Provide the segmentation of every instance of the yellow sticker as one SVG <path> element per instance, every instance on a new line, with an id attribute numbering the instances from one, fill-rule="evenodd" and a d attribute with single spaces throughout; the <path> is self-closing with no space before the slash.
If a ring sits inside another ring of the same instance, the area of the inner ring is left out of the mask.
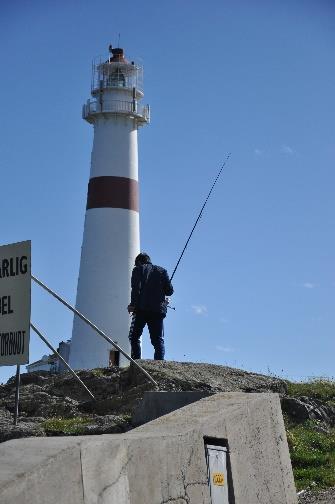
<path id="1" fill-rule="evenodd" d="M 213 484 L 219 486 L 224 486 L 224 473 L 216 472 L 217 473 L 213 473 Z"/>

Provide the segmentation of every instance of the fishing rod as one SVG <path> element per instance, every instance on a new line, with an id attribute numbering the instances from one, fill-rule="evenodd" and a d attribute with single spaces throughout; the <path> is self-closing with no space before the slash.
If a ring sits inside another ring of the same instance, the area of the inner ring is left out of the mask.
<path id="1" fill-rule="evenodd" d="M 217 182 L 219 178 L 231 155 L 229 152 L 226 158 L 226 159 L 222 165 L 214 181 L 201 209 L 199 213 L 191 231 L 188 237 L 184 247 L 180 255 L 176 265 L 171 276 L 170 280 L 172 281 L 173 278 L 184 254 L 191 238 L 196 227 L 202 215 L 206 205 Z"/>

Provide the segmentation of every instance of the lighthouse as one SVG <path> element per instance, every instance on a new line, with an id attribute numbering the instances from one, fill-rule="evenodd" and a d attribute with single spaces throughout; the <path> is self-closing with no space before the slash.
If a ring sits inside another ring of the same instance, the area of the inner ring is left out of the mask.
<path id="1" fill-rule="evenodd" d="M 125 57 L 123 49 L 109 46 L 109 57 L 94 61 L 92 67 L 91 97 L 83 107 L 83 119 L 93 125 L 94 135 L 83 238 L 76 301 L 76 308 L 110 337 L 126 352 L 130 354 L 130 344 L 128 338 L 130 322 L 127 306 L 130 300 L 130 280 L 135 257 L 140 251 L 139 217 L 138 158 L 138 128 L 150 122 L 150 106 L 139 103 L 143 97 L 143 68 L 133 61 L 129 62 Z M 125 366 L 129 361 L 81 320 L 74 316 L 69 364 L 75 369 L 89 369 L 114 365 Z"/>

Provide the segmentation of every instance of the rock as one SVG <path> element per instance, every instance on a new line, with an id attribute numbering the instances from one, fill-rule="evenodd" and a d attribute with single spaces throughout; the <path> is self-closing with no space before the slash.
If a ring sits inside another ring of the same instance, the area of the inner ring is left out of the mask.
<path id="1" fill-rule="evenodd" d="M 81 403 L 78 407 L 80 412 L 87 413 L 96 413 L 99 415 L 106 415 L 112 412 L 117 408 L 117 404 L 114 398 L 108 398 L 106 399 L 98 400 L 96 401 L 92 400 Z"/>
<path id="2" fill-rule="evenodd" d="M 108 415 L 104 416 L 97 416 L 92 420 L 94 423 L 84 426 L 84 430 L 83 434 L 92 435 L 96 435 L 118 433 L 125 432 L 132 428 L 130 421 L 130 417 L 128 417 L 117 415 Z"/>
<path id="3" fill-rule="evenodd" d="M 14 417 L 10 413 L 9 411 L 4 409 L 5 408 L 0 408 L 0 443 L 11 439 L 15 439 L 25 437 L 38 437 L 45 436 L 44 429 L 37 423 L 30 422 L 26 423 L 22 418 L 18 418 L 18 424 L 14 427 L 13 421 Z"/>
<path id="4" fill-rule="evenodd" d="M 20 420 L 17 426 L 9 426 L 6 428 L 2 428 L 0 432 L 0 442 L 7 441 L 11 439 L 15 439 L 27 437 L 41 437 L 45 436 L 45 431 L 39 424 L 20 422 Z"/>
<path id="5" fill-rule="evenodd" d="M 72 417 L 78 414 L 78 402 L 68 397 L 60 397 L 48 394 L 40 386 L 31 384 L 21 388 L 19 403 L 19 412 L 21 416 L 34 416 L 47 418 L 53 416 Z M 15 392 L 12 392 L 11 395 L 4 400 L 2 402 L 10 412 L 14 412 L 15 404 Z"/>
<path id="6" fill-rule="evenodd" d="M 45 421 L 45 418 L 43 417 L 22 417 L 20 418 L 24 418 L 24 422 L 27 423 L 41 423 Z"/>
<path id="7" fill-rule="evenodd" d="M 331 432 L 331 428 L 325 424 L 321 422 L 319 422 L 311 426 L 313 430 L 322 434 L 324 434 L 329 435 Z"/>
<path id="8" fill-rule="evenodd" d="M 29 404 L 33 399 L 36 393 L 43 391 L 43 388 L 38 385 L 32 384 L 28 384 L 30 385 L 20 387 L 19 407 L 21 411 L 24 411 L 24 407 L 22 410 L 22 405 L 26 404 L 29 412 L 30 407 Z M 15 406 L 15 387 L 8 387 L 7 393 L 0 402 L 0 406 L 6 407 L 9 411 L 14 412 Z"/>
<path id="9" fill-rule="evenodd" d="M 13 416 L 9 411 L 4 408 L 0 408 L 0 430 L 2 430 L 5 425 L 6 428 L 8 424 L 12 424 L 13 422 Z"/>
<path id="10" fill-rule="evenodd" d="M 216 392 L 230 392 L 234 391 L 249 392 L 276 392 L 284 395 L 287 391 L 287 386 L 284 380 L 277 378 L 249 372 L 224 366 L 210 364 L 166 361 L 141 360 L 137 362 L 158 382 L 160 390 L 168 390 L 185 391 L 196 390 Z M 146 383 L 147 379 L 136 366 L 131 365 L 129 372 L 129 385 L 136 385 Z"/>
<path id="11" fill-rule="evenodd" d="M 78 375 L 85 385 L 93 394 L 98 399 L 103 398 L 119 392 L 119 378 L 121 371 L 119 368 L 109 368 L 102 370 L 93 370 L 79 371 Z M 90 397 L 87 392 L 73 376 L 71 373 L 62 373 L 54 377 L 53 382 L 45 389 L 51 394 L 61 396 L 68 396 L 80 402 L 87 401 Z"/>
<path id="12" fill-rule="evenodd" d="M 298 500 L 299 504 L 335 504 L 335 488 L 328 488 L 330 489 L 319 491 L 305 491 L 299 494 Z"/>
<path id="13" fill-rule="evenodd" d="M 144 384 L 132 387 L 128 390 L 126 390 L 121 394 L 119 394 L 99 400 L 92 400 L 81 403 L 78 407 L 79 411 L 86 413 L 95 413 L 99 415 L 118 414 L 132 414 L 136 408 L 138 404 L 143 398 L 145 390 L 151 390 L 151 384 L 145 383 Z"/>
<path id="14" fill-rule="evenodd" d="M 308 420 L 318 420 L 323 422 L 330 426 L 335 426 L 335 408 L 316 399 L 303 396 L 297 398 L 291 397 L 283 397 L 281 401 L 282 410 L 298 423 Z"/>
<path id="15" fill-rule="evenodd" d="M 34 372 L 21 374 L 20 378 L 20 382 L 21 386 L 24 385 L 34 384 L 42 387 L 50 380 L 50 376 L 53 374 L 47 371 L 36 371 Z"/>

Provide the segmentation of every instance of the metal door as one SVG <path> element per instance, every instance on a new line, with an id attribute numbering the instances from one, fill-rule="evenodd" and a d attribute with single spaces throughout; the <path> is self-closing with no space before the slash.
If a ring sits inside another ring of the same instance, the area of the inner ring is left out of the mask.
<path id="1" fill-rule="evenodd" d="M 231 504 L 229 498 L 229 488 L 227 464 L 227 448 L 223 446 L 205 444 L 207 462 L 209 482 L 212 504 Z"/>

